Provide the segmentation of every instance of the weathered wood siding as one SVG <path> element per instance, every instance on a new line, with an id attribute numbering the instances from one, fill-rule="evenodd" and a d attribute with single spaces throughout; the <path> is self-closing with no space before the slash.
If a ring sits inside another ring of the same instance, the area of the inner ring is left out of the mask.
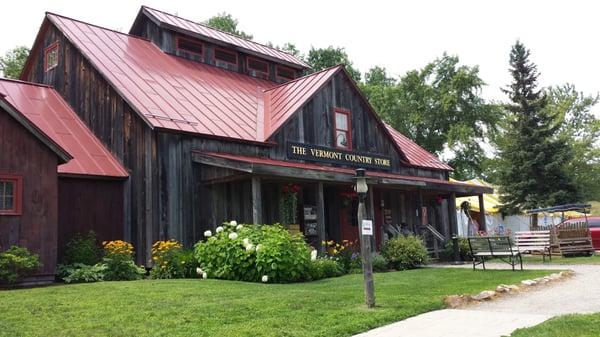
<path id="1" fill-rule="evenodd" d="M 53 279 L 56 265 L 57 225 L 58 221 L 57 216 L 57 168 L 59 161 L 58 156 L 3 110 L 0 108 L 0 173 L 17 175 L 22 176 L 23 181 L 22 196 L 22 215 L 0 215 L 0 251 L 4 251 L 14 245 L 25 247 L 34 253 L 39 254 L 42 265 L 37 276 Z"/>
<path id="2" fill-rule="evenodd" d="M 124 210 L 123 205 L 124 181 L 118 180 L 60 177 L 58 183 L 58 261 L 62 261 L 66 244 L 77 234 L 86 234 L 91 230 L 95 232 L 99 242 L 112 240 L 123 239 L 123 224 Z"/>
<path id="3" fill-rule="evenodd" d="M 339 72 L 333 79 L 290 119 L 284 125 L 272 138 L 279 145 L 270 152 L 270 158 L 282 160 L 286 159 L 286 142 L 291 141 L 329 147 L 334 148 L 334 107 L 347 109 L 351 111 L 352 141 L 353 151 L 387 155 L 392 158 L 392 172 L 412 176 L 431 177 L 441 179 L 447 179 L 446 173 L 442 171 L 417 168 L 404 165 L 400 162 L 400 156 L 386 132 L 382 130 L 371 113 L 343 74 Z M 333 166 L 332 164 L 322 164 Z"/>
<path id="4" fill-rule="evenodd" d="M 112 87 L 106 80 L 51 23 L 41 38 L 40 48 L 32 50 L 33 66 L 26 75 L 26 80 L 52 85 L 71 106 L 93 132 L 122 163 L 130 173 L 130 177 L 126 184 L 123 200 L 125 212 L 124 223 L 124 239 L 132 242 L 136 248 L 138 263 L 148 261 L 150 257 L 150 248 L 154 239 L 158 236 L 158 194 L 152 192 L 158 189 L 155 134 L 149 127 Z M 44 48 L 55 41 L 59 41 L 59 59 L 58 66 L 46 72 L 43 67 L 44 59 Z"/>

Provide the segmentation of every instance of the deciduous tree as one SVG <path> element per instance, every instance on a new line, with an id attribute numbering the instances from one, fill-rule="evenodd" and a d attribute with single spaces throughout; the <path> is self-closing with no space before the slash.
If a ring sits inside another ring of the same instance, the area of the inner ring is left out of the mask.
<path id="1" fill-rule="evenodd" d="M 344 48 L 329 46 L 330 47 L 316 49 L 312 47 L 308 54 L 307 62 L 315 72 L 330 67 L 341 64 L 345 65 L 347 70 L 351 76 L 356 82 L 360 82 L 361 78 L 360 72 L 353 67 L 353 64 L 350 60 Z"/>
<path id="2" fill-rule="evenodd" d="M 209 26 L 220 30 L 226 32 L 230 33 L 248 40 L 252 40 L 254 36 L 238 29 L 238 20 L 234 18 L 231 14 L 224 12 L 216 15 L 212 17 L 205 21 L 205 24 Z"/>
<path id="3" fill-rule="evenodd" d="M 0 71 L 2 75 L 7 78 L 17 79 L 20 77 L 21 73 L 30 51 L 26 46 L 20 46 L 8 51 L 4 56 L 0 56 Z"/>

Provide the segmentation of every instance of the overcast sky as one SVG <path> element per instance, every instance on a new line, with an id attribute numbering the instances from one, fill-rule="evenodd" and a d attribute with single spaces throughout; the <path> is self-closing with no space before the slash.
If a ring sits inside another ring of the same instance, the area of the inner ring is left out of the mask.
<path id="1" fill-rule="evenodd" d="M 483 92 L 485 98 L 506 100 L 500 89 L 511 81 L 507 70 L 510 47 L 518 38 L 532 51 L 532 58 L 541 72 L 540 83 L 544 86 L 569 82 L 585 93 L 596 93 L 600 91 L 600 46 L 598 42 L 600 2 L 567 0 L 563 1 L 489 0 L 459 1 L 455 0 L 425 1 L 349 1 L 309 0 L 288 2 L 282 1 L 217 0 L 211 1 L 148 0 L 144 1 L 115 0 L 93 1 L 29 1 L 21 0 L 2 3 L 4 17 L 0 21 L 0 54 L 18 45 L 31 46 L 46 10 L 102 26 L 127 32 L 142 4 L 197 21 L 202 21 L 225 10 L 240 21 L 239 28 L 254 35 L 255 41 L 279 44 L 292 41 L 303 53 L 313 47 L 339 46 L 344 47 L 357 68 L 363 73 L 375 65 L 385 66 L 393 75 L 400 75 L 409 70 L 420 68 L 445 52 L 459 56 L 463 64 L 479 65 L 481 76 L 488 85 Z"/>

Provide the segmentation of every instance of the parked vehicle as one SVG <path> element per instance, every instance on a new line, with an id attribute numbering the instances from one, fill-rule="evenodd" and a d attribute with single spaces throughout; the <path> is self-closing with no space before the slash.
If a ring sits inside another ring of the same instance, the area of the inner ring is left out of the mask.
<path id="1" fill-rule="evenodd" d="M 600 250 L 600 216 L 594 216 L 590 217 L 587 217 L 588 224 L 592 239 L 592 245 L 595 250 Z M 575 218 L 564 221 L 567 223 L 572 223 L 583 222 L 587 221 L 585 217 L 581 217 L 579 218 Z"/>

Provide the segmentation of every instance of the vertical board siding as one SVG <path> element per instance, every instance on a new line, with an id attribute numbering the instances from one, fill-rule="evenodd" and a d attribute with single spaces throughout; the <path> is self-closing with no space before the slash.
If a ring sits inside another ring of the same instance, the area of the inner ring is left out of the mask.
<path id="1" fill-rule="evenodd" d="M 4 251 L 14 245 L 25 247 L 35 254 L 39 254 L 40 260 L 43 265 L 38 271 L 38 276 L 49 276 L 53 279 L 56 267 L 58 210 L 58 190 L 57 175 L 58 157 L 44 144 L 4 111 L 0 108 L 0 173 L 17 175 L 22 176 L 22 215 L 0 215 L 0 251 Z"/>

